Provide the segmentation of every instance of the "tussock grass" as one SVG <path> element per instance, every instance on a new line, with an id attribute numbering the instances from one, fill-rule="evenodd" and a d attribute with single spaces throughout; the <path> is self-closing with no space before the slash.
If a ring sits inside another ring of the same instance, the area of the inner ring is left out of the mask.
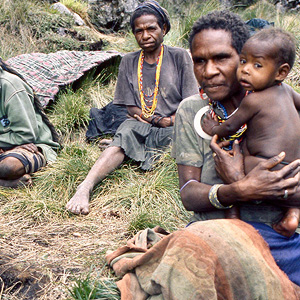
<path id="1" fill-rule="evenodd" d="M 104 206 L 113 211 L 124 212 L 131 220 L 128 226 L 130 232 L 132 233 L 138 230 L 147 228 L 151 225 L 159 225 L 168 230 L 172 231 L 180 226 L 184 226 L 191 215 L 184 208 L 180 200 L 178 186 L 177 169 L 173 160 L 167 152 L 159 160 L 157 168 L 150 172 L 144 172 L 138 169 L 138 165 L 124 164 L 122 168 L 118 170 L 106 180 L 101 193 L 93 199 L 93 211 L 99 210 L 99 208 Z"/>
<path id="2" fill-rule="evenodd" d="M 53 123 L 60 132 L 64 134 L 65 133 L 71 132 L 77 129 L 88 125 L 89 117 L 89 108 L 85 93 L 83 90 L 77 91 L 76 93 L 70 89 L 67 89 L 67 91 L 61 94 L 51 113 L 52 117 L 51 119 Z"/>
<path id="3" fill-rule="evenodd" d="M 220 1 L 213 0 L 209 1 L 202 1 L 198 2 L 193 0 L 191 5 L 187 7 L 183 14 L 182 19 L 179 20 L 179 34 L 180 32 L 179 40 L 182 48 L 183 47 L 188 48 L 189 46 L 188 42 L 189 34 L 194 23 L 197 19 L 211 11 L 215 10 L 219 10 L 223 8 L 222 7 L 220 3 Z"/>
<path id="4" fill-rule="evenodd" d="M 92 299 L 111 300 L 116 300 L 120 299 L 120 294 L 114 281 L 107 279 L 100 280 L 99 282 L 92 282 L 88 275 L 86 278 L 79 280 L 78 278 L 75 282 L 75 285 L 70 289 L 70 293 L 73 298 L 77 300 L 88 300 Z"/>
<path id="5" fill-rule="evenodd" d="M 280 13 L 279 11 L 275 9 L 273 4 L 268 1 L 264 0 L 262 1 L 258 1 L 254 4 L 246 9 L 242 9 L 242 10 L 237 9 L 236 12 L 242 16 L 244 20 L 249 20 L 253 18 L 261 18 L 266 20 L 271 21 L 277 17 Z"/>
<path id="6" fill-rule="evenodd" d="M 75 192 L 77 185 L 82 181 L 97 158 L 100 152 L 97 146 L 93 146 L 85 147 L 84 142 L 68 143 L 60 153 L 57 161 L 34 175 L 34 187 L 16 190 L 7 190 L 7 194 L 12 196 L 4 202 L 2 207 L 3 213 L 8 214 L 20 215 L 20 218 L 28 218 L 35 222 L 43 222 L 57 218 L 66 218 L 68 214 L 65 209 L 65 204 Z"/>

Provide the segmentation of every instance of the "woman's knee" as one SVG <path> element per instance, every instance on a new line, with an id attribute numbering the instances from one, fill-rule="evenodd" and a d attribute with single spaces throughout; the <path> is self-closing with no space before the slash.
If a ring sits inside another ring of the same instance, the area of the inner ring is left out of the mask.
<path id="1" fill-rule="evenodd" d="M 13 157 L 7 157 L 1 161 L 0 164 L 0 178 L 7 179 L 13 179 L 18 178 L 22 176 L 26 173 L 25 169 L 22 163 L 17 158 Z"/>

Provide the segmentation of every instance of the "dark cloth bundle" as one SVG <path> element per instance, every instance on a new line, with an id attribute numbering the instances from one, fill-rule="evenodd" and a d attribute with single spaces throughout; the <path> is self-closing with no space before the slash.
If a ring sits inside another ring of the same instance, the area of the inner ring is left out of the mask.
<path id="1" fill-rule="evenodd" d="M 127 110 L 125 106 L 115 105 L 111 102 L 104 107 L 100 109 L 96 108 L 90 108 L 90 120 L 86 134 L 87 141 L 92 141 L 99 137 L 101 137 L 107 134 L 115 134 L 116 130 L 117 130 L 121 123 L 127 119 Z"/>

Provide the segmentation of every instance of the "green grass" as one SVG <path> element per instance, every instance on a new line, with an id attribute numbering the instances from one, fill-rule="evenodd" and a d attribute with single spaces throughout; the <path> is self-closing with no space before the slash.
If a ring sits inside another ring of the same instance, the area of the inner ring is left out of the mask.
<path id="1" fill-rule="evenodd" d="M 183 14 L 182 19 L 179 20 L 179 34 L 180 32 L 179 41 L 181 46 L 187 48 L 189 47 L 188 41 L 189 35 L 189 33 L 195 21 L 202 16 L 213 10 L 217 10 L 222 8 L 219 1 L 213 0 L 211 1 L 203 1 L 195 2 L 195 1 L 189 6 L 188 6 Z"/>
<path id="2" fill-rule="evenodd" d="M 52 117 L 51 119 L 57 130 L 64 134 L 72 132 L 76 130 L 81 127 L 87 126 L 89 119 L 89 109 L 88 102 L 86 98 L 86 93 L 81 89 L 75 93 L 72 89 L 68 89 L 61 94 L 58 100 L 54 106 L 51 112 Z"/>
<path id="3" fill-rule="evenodd" d="M 76 279 L 73 287 L 69 291 L 73 299 L 78 300 L 90 300 L 94 299 L 103 300 L 120 300 L 120 294 L 114 281 L 109 279 L 97 281 L 92 281 L 88 275 L 85 279 Z"/>

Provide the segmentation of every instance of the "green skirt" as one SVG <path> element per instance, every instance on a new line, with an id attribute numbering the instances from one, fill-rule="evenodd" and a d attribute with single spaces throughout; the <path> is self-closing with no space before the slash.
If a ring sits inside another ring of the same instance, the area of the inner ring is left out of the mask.
<path id="1" fill-rule="evenodd" d="M 171 144 L 173 132 L 173 126 L 165 128 L 155 127 L 150 124 L 141 122 L 133 119 L 128 119 L 121 124 L 118 129 L 110 146 L 116 146 L 121 147 L 124 151 L 126 156 L 136 161 L 141 162 L 141 169 L 146 170 L 150 170 L 157 159 L 158 159 L 165 149 L 167 147 Z"/>

